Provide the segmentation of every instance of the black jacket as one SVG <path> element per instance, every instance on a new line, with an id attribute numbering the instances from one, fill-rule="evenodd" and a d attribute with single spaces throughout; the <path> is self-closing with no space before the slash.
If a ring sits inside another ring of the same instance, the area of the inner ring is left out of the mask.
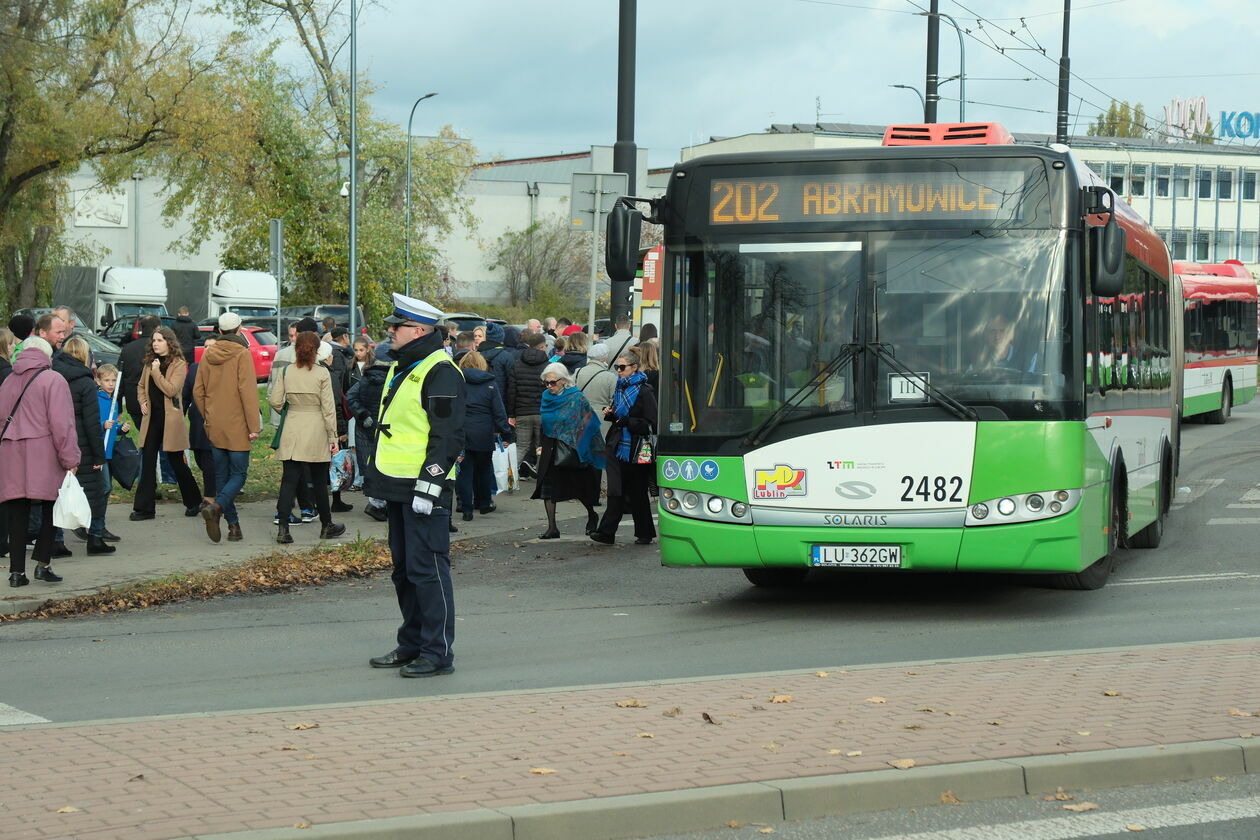
<path id="1" fill-rule="evenodd" d="M 0 358 L 0 383 L 2 383 L 12 371 L 12 366 L 10 362 L 7 358 Z"/>
<path id="2" fill-rule="evenodd" d="M 99 405 L 97 394 L 98 388 L 91 372 L 83 363 L 72 357 L 60 353 L 52 362 L 52 369 L 62 375 L 68 383 L 74 410 L 76 431 L 81 454 L 80 469 L 89 469 L 105 462 L 104 431 L 101 423 Z"/>
<path id="3" fill-rule="evenodd" d="M 121 396 L 127 411 L 138 425 L 141 416 L 141 410 L 138 398 L 138 384 L 143 372 L 144 360 L 149 342 L 149 337 L 145 336 L 131 341 L 122 347 L 119 360 Z"/>
<path id="4" fill-rule="evenodd" d="M 522 352 L 520 358 L 513 367 L 512 374 L 508 381 L 507 397 L 505 403 L 509 416 L 514 417 L 540 415 L 541 396 L 544 389 L 541 375 L 548 362 L 549 356 L 543 349 L 527 347 Z"/>
<path id="5" fill-rule="evenodd" d="M 588 355 L 584 352 L 570 352 L 566 351 L 558 361 L 568 369 L 570 374 L 574 374 L 579 369 L 585 366 L 588 361 Z"/>
<path id="6" fill-rule="evenodd" d="M 200 336 L 200 332 L 197 325 L 190 316 L 177 316 L 171 327 L 180 344 L 187 362 L 191 365 L 194 358 L 194 349 Z"/>
<path id="7" fill-rule="evenodd" d="M 428 442 L 423 464 L 415 479 L 386 476 L 376 469 L 375 451 L 369 459 L 365 475 L 364 493 L 370 497 L 409 504 L 415 495 L 428 499 L 437 507 L 451 508 L 452 488 L 446 478 L 464 447 L 465 403 L 463 376 L 453 364 L 446 362 L 435 366 L 424 379 L 419 406 L 406 407 L 410 410 L 422 410 L 427 413 L 430 425 Z M 432 332 L 394 350 L 398 366 L 396 373 L 401 373 L 444 346 L 441 332 Z M 397 374 L 394 383 L 385 383 L 391 394 L 397 391 L 406 377 Z M 377 422 L 375 429 L 377 444 L 386 433 Z"/>
<path id="8" fill-rule="evenodd" d="M 215 448 L 209 439 L 204 427 L 204 418 L 194 401 L 193 394 L 199 363 L 190 363 L 188 369 L 182 393 L 185 413 L 189 421 L 189 450 L 211 451 Z"/>
<path id="9" fill-rule="evenodd" d="M 376 416 L 391 361 L 377 360 L 374 364 L 365 368 L 355 383 L 346 393 L 347 407 L 356 421 L 354 442 L 360 463 L 365 463 L 375 449 L 375 432 Z"/>
<path id="10" fill-rule="evenodd" d="M 489 452 L 494 449 L 494 437 L 497 432 L 505 441 L 511 441 L 511 429 L 493 374 L 474 368 L 464 369 L 466 408 L 465 435 L 465 448 L 470 451 Z"/>
<path id="11" fill-rule="evenodd" d="M 484 342 L 482 346 L 478 348 L 478 352 L 482 355 L 495 379 L 501 394 L 506 394 L 508 390 L 508 381 L 511 377 L 511 372 L 516 362 L 516 358 L 513 353 L 501 344 L 496 346 L 487 348 Z"/>

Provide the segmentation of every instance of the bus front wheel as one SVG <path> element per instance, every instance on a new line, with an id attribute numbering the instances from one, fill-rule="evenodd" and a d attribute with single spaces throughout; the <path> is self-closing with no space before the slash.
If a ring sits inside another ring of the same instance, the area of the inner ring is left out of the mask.
<path id="1" fill-rule="evenodd" d="M 1207 423 L 1215 425 L 1223 424 L 1230 418 L 1232 411 L 1232 380 L 1227 377 L 1222 389 L 1220 408 L 1205 415 L 1205 419 Z"/>
<path id="2" fill-rule="evenodd" d="M 1120 499 L 1125 489 L 1113 478 L 1109 509 L 1109 522 L 1106 554 L 1079 573 L 1052 575 L 1049 581 L 1054 588 L 1076 590 L 1094 590 L 1102 588 L 1107 582 L 1114 569 L 1116 554 L 1123 543 L 1124 524 L 1126 520 L 1125 509 Z"/>
<path id="3" fill-rule="evenodd" d="M 755 586 L 762 587 L 789 587 L 802 584 L 809 570 L 805 568 L 788 567 L 778 568 L 763 568 L 743 568 L 743 572 L 748 581 Z"/>

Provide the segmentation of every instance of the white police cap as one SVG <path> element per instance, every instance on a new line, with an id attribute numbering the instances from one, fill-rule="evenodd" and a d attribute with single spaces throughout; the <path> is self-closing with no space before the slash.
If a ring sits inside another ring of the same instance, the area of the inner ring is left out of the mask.
<path id="1" fill-rule="evenodd" d="M 384 319 L 387 324 L 419 323 L 430 325 L 434 325 L 444 317 L 442 312 L 426 302 L 400 294 L 392 294 L 393 313 Z"/>

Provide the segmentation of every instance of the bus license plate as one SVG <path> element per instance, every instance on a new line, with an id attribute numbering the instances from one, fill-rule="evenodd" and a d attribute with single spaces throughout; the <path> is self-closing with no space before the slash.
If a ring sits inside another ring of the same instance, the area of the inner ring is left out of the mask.
<path id="1" fill-rule="evenodd" d="M 814 545 L 811 560 L 814 567 L 901 568 L 901 545 Z"/>

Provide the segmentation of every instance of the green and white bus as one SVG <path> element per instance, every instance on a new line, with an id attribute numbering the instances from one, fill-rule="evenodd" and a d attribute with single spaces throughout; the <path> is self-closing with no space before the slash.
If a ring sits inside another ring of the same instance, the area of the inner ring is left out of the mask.
<path id="1" fill-rule="evenodd" d="M 1255 397 L 1257 382 L 1257 282 L 1239 261 L 1228 261 L 1221 264 L 1174 262 L 1173 267 L 1183 288 L 1185 352 L 1183 382 L 1183 418 L 1197 418 L 1214 425 L 1226 422 L 1234 406 L 1248 403 Z"/>
<path id="2" fill-rule="evenodd" d="M 1018 145 L 995 123 L 890 127 L 882 147 L 707 156 L 675 166 L 663 199 L 623 199 L 610 218 L 608 265 L 613 278 L 632 277 L 641 221 L 664 224 L 660 420 L 657 459 L 661 556 L 667 566 L 740 567 L 757 586 L 800 582 L 811 568 L 1038 573 L 1064 589 L 1104 586 L 1120 545 L 1157 546 L 1175 485 L 1181 397 L 1181 298 L 1165 247 L 1154 231 L 1067 148 Z"/>

